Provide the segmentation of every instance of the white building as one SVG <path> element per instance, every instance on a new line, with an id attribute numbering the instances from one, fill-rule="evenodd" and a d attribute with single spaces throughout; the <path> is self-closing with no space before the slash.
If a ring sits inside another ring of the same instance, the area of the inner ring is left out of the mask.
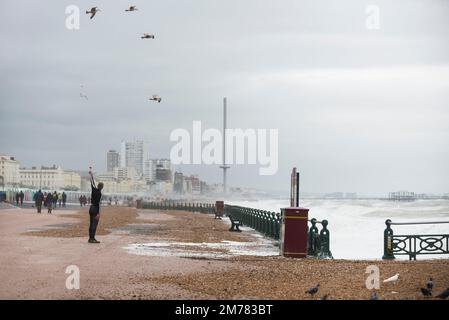
<path id="1" fill-rule="evenodd" d="M 119 181 L 130 180 L 134 181 L 139 180 L 140 175 L 134 167 L 118 167 L 113 170 L 113 175 L 115 179 Z"/>
<path id="2" fill-rule="evenodd" d="M 0 155 L 0 187 L 17 187 L 20 183 L 20 176 L 19 171 L 20 165 L 18 161 L 13 157 L 4 155 Z"/>
<path id="3" fill-rule="evenodd" d="M 69 171 L 64 171 L 63 174 L 63 188 L 69 188 L 74 189 L 81 190 L 81 176 L 77 172 Z"/>
<path id="4" fill-rule="evenodd" d="M 148 159 L 148 144 L 141 140 L 137 140 L 133 141 L 121 141 L 120 163 L 120 167 L 130 167 L 135 168 L 139 175 L 143 175 L 144 171 L 144 164 L 146 159 Z"/>
<path id="5" fill-rule="evenodd" d="M 20 177 L 20 181 L 23 186 L 47 190 L 59 190 L 65 187 L 64 182 L 64 172 L 60 166 L 55 166 L 50 167 L 43 167 L 43 166 L 39 168 L 35 167 L 29 168 L 19 168 Z"/>

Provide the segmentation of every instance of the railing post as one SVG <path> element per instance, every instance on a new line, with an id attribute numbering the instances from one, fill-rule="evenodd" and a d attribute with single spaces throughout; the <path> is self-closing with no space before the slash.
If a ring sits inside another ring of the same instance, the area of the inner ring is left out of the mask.
<path id="1" fill-rule="evenodd" d="M 333 258 L 330 249 L 330 233 L 328 229 L 327 228 L 328 224 L 328 220 L 324 220 L 320 223 L 322 224 L 322 229 L 320 232 L 320 249 L 319 258 Z"/>
<path id="2" fill-rule="evenodd" d="M 382 259 L 387 260 L 391 260 L 395 259 L 395 257 L 393 253 L 393 231 L 391 228 L 391 223 L 392 223 L 390 219 L 386 219 L 385 223 L 387 227 L 384 231 L 384 254 L 382 258 Z"/>
<path id="3" fill-rule="evenodd" d="M 310 221 L 312 225 L 309 230 L 308 235 L 308 244 L 307 255 L 313 256 L 317 256 L 318 247 L 317 243 L 319 240 L 318 229 L 316 226 L 317 220 L 313 217 Z"/>

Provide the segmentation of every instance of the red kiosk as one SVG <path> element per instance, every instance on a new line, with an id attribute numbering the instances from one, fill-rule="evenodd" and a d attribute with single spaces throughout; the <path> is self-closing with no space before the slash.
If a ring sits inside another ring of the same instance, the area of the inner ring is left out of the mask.
<path id="1" fill-rule="evenodd" d="M 291 207 L 281 209 L 282 216 L 281 237 L 281 255 L 286 257 L 301 258 L 305 258 L 307 255 L 307 235 L 308 213 L 309 209 L 299 207 L 299 172 L 296 171 L 296 168 L 293 168 L 291 179 L 291 192 L 290 203 Z"/>

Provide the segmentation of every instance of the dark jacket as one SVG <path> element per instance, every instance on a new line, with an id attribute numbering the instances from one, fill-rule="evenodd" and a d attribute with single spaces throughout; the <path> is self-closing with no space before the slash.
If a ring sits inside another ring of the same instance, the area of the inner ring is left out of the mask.
<path id="1" fill-rule="evenodd" d="M 44 197 L 43 193 L 38 191 L 38 192 L 35 193 L 33 197 L 33 199 L 36 203 L 40 203 L 40 205 L 43 201 Z"/>
<path id="2" fill-rule="evenodd" d="M 53 195 L 50 193 L 48 193 L 46 200 L 47 205 L 50 204 L 52 204 L 54 200 Z"/>

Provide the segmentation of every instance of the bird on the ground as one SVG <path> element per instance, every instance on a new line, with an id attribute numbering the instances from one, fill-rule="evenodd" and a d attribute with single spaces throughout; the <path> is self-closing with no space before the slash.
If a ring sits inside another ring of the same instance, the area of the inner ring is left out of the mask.
<path id="1" fill-rule="evenodd" d="M 371 297 L 370 295 L 370 300 L 378 300 L 379 298 L 376 292 L 372 292 Z"/>
<path id="2" fill-rule="evenodd" d="M 311 295 L 312 297 L 318 292 L 320 285 L 321 284 L 318 284 L 314 287 L 309 289 L 304 293 L 307 293 Z"/>
<path id="3" fill-rule="evenodd" d="M 327 300 L 329 296 L 329 294 L 326 294 L 319 299 L 321 300 Z"/>
<path id="4" fill-rule="evenodd" d="M 399 273 L 398 273 L 393 276 L 389 278 L 384 280 L 383 282 L 386 283 L 392 282 L 395 283 L 399 280 Z"/>
<path id="5" fill-rule="evenodd" d="M 151 98 L 148 100 L 157 101 L 159 103 L 160 103 L 162 99 L 161 97 L 157 95 L 153 95 L 152 98 Z"/>
<path id="6" fill-rule="evenodd" d="M 98 7 L 92 7 L 90 11 L 86 11 L 86 14 L 91 14 L 90 19 L 91 19 L 95 16 L 97 12 L 101 11 L 102 10 L 98 9 Z"/>
<path id="7" fill-rule="evenodd" d="M 424 296 L 432 296 L 432 291 L 426 288 L 421 288 L 421 292 L 423 295 Z"/>
<path id="8" fill-rule="evenodd" d="M 141 36 L 141 39 L 153 39 L 156 37 L 152 34 L 146 33 L 142 33 L 144 34 Z"/>
<path id="9" fill-rule="evenodd" d="M 433 285 L 433 280 L 430 276 L 426 284 L 426 288 L 431 291 L 433 290 L 434 284 Z"/>
<path id="10" fill-rule="evenodd" d="M 435 297 L 442 299 L 447 299 L 449 296 L 449 288 L 448 288 L 442 292 Z"/>
<path id="11" fill-rule="evenodd" d="M 129 9 L 124 10 L 127 12 L 138 11 L 137 7 L 134 5 L 135 6 L 130 6 Z"/>

